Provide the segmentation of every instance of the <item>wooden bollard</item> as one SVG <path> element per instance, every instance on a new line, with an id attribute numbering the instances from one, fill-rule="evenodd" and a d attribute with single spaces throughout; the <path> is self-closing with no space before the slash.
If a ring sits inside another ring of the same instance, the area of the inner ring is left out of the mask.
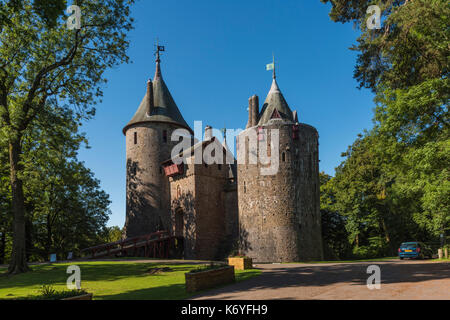
<path id="1" fill-rule="evenodd" d="M 448 258 L 448 248 L 445 248 L 444 251 L 444 255 L 447 260 Z"/>
<path id="2" fill-rule="evenodd" d="M 443 252 L 441 248 L 439 249 L 438 250 L 438 258 L 441 259 L 443 258 Z"/>

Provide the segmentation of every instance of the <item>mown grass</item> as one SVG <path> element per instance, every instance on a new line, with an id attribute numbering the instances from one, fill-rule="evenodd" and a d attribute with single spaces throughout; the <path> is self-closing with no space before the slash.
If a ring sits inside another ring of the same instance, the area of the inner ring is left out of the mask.
<path id="1" fill-rule="evenodd" d="M 97 261 L 95 262 L 78 262 L 32 266 L 32 271 L 24 274 L 10 276 L 6 274 L 6 269 L 0 271 L 0 299 L 14 299 L 39 295 L 43 285 L 51 285 L 57 290 L 67 290 L 66 281 L 69 276 L 66 272 L 68 266 L 75 264 L 81 268 L 81 288 L 94 294 L 94 300 L 162 300 L 185 299 L 192 295 L 185 292 L 185 279 L 184 274 L 200 266 L 196 264 L 145 263 L 138 263 L 131 261 Z M 236 271 L 236 281 L 242 281 L 261 274 L 261 270 L 254 270 Z M 171 268 L 171 271 L 152 274 L 146 272 L 151 268 L 166 268 Z"/>

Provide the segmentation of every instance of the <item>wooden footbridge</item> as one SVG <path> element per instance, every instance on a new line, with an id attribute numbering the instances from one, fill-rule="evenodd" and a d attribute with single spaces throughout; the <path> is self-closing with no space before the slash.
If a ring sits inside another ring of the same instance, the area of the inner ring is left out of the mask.
<path id="1" fill-rule="evenodd" d="M 183 254 L 183 238 L 181 237 L 170 236 L 167 231 L 159 231 L 154 233 L 149 234 L 125 239 L 110 243 L 88 248 L 81 250 L 91 259 L 111 256 L 122 257 L 130 256 L 137 257 L 144 257 L 165 259 L 174 257 L 175 258 L 181 258 Z"/>

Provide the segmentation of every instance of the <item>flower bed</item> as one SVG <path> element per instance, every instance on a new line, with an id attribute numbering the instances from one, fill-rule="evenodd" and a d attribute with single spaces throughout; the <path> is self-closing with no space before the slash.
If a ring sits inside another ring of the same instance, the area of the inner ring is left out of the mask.
<path id="1" fill-rule="evenodd" d="M 204 271 L 194 270 L 194 272 L 189 272 L 185 274 L 186 292 L 195 292 L 213 287 L 224 284 L 231 283 L 235 281 L 234 266 L 223 266 L 207 269 Z"/>

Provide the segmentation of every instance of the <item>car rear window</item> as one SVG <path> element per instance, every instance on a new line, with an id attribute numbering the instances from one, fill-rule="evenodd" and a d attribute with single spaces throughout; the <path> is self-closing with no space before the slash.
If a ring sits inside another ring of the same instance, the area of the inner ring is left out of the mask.
<path id="1" fill-rule="evenodd" d="M 410 247 L 414 247 L 418 245 L 418 243 L 416 242 L 409 242 L 407 243 L 403 243 L 401 244 L 401 248 Z"/>

